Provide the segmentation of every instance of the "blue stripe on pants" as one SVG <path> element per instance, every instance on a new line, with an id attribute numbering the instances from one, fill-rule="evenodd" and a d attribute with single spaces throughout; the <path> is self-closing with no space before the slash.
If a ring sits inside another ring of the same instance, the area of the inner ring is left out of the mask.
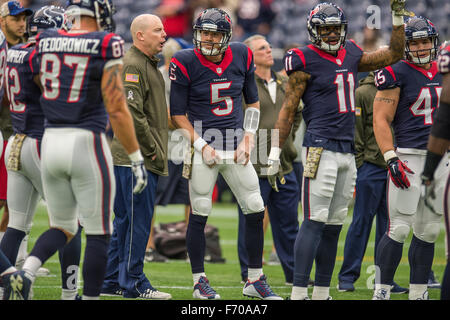
<path id="1" fill-rule="evenodd" d="M 101 135 L 97 133 L 93 133 L 94 137 L 94 146 L 96 157 L 99 167 L 101 173 L 102 181 L 102 221 L 104 234 L 110 234 L 109 225 L 110 214 L 111 190 L 111 184 L 109 172 L 107 162 L 104 154 L 102 142 Z"/>

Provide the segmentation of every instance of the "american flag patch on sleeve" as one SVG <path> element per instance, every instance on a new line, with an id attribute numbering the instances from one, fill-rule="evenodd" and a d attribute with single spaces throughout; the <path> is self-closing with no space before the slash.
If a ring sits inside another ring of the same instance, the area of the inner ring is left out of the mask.
<path id="1" fill-rule="evenodd" d="M 137 74 L 128 74 L 128 72 L 125 76 L 125 81 L 129 82 L 133 82 L 138 83 L 139 81 L 139 75 Z"/>

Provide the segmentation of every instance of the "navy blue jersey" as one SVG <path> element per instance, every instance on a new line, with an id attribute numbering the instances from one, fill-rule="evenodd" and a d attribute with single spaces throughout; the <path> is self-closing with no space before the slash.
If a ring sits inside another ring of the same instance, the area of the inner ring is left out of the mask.
<path id="1" fill-rule="evenodd" d="M 6 68 L 7 48 L 8 50 L 6 38 L 1 30 L 0 31 L 0 110 L 1 108 L 1 102 L 3 98 L 4 93 L 5 75 Z"/>
<path id="2" fill-rule="evenodd" d="M 44 116 L 39 101 L 41 93 L 40 89 L 33 80 L 34 73 L 33 65 L 36 65 L 36 52 L 34 44 L 21 44 L 14 46 L 8 50 L 7 66 L 6 71 L 6 83 L 5 88 L 10 104 L 10 112 L 13 129 L 15 133 L 23 133 L 35 139 L 41 140 L 44 129 Z"/>
<path id="3" fill-rule="evenodd" d="M 305 47 L 293 49 L 287 52 L 284 58 L 285 68 L 288 75 L 299 70 L 311 75 L 302 98 L 304 104 L 303 115 L 307 128 L 303 144 L 305 146 L 315 146 L 338 152 L 354 152 L 355 97 L 355 92 L 359 62 L 363 53 L 362 49 L 350 39 L 340 51 L 334 56 L 311 45 Z"/>
<path id="4" fill-rule="evenodd" d="M 448 44 L 448 45 L 440 50 L 437 61 L 438 61 L 438 69 L 441 74 L 445 74 L 450 72 L 450 44 Z"/>
<path id="5" fill-rule="evenodd" d="M 107 115 L 102 98 L 101 81 L 105 65 L 117 61 L 123 57 L 123 41 L 120 36 L 106 32 L 72 33 L 54 29 L 47 29 L 38 35 L 36 45 L 39 62 L 37 69 L 40 74 L 40 81 L 44 89 L 41 98 L 41 105 L 47 121 L 45 127 L 72 127 L 81 128 L 97 132 L 104 132 L 107 124 Z"/>
<path id="6" fill-rule="evenodd" d="M 242 137 L 243 114 L 242 103 L 242 95 L 248 105 L 259 101 L 254 74 L 255 69 L 251 50 L 246 46 L 240 43 L 231 43 L 225 52 L 222 61 L 217 64 L 210 62 L 196 49 L 189 49 L 178 51 L 171 60 L 169 77 L 171 81 L 170 108 L 171 115 L 187 115 L 196 132 L 215 148 L 223 150 L 234 150 Z"/>
<path id="7" fill-rule="evenodd" d="M 436 62 L 432 62 L 429 71 L 421 68 L 405 60 L 401 60 L 395 64 L 382 69 L 376 72 L 375 83 L 379 90 L 391 89 L 396 87 L 400 88 L 400 95 L 398 104 L 392 124 L 394 131 L 396 146 L 402 148 L 407 148 L 426 149 L 429 135 L 433 121 L 433 115 L 435 110 L 439 105 L 439 100 L 442 89 L 442 75 L 438 73 Z"/>

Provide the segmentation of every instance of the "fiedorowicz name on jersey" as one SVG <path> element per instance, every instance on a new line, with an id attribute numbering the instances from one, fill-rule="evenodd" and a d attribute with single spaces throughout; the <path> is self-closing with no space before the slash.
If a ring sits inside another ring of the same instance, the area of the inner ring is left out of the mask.
<path id="1" fill-rule="evenodd" d="M 98 54 L 101 40 L 99 39 L 92 39 L 74 38 L 56 37 L 54 38 L 44 38 L 39 41 L 39 52 L 43 53 L 48 52 L 71 52 L 75 53 Z"/>

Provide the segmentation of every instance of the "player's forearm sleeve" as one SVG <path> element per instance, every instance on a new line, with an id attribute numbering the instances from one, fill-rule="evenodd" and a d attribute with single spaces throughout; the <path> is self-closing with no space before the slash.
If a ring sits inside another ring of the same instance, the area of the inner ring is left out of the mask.
<path id="1" fill-rule="evenodd" d="M 189 87 L 181 85 L 173 81 L 171 82 L 170 97 L 170 112 L 171 116 L 176 115 L 185 115 L 187 112 L 187 103 L 189 95 Z"/>

